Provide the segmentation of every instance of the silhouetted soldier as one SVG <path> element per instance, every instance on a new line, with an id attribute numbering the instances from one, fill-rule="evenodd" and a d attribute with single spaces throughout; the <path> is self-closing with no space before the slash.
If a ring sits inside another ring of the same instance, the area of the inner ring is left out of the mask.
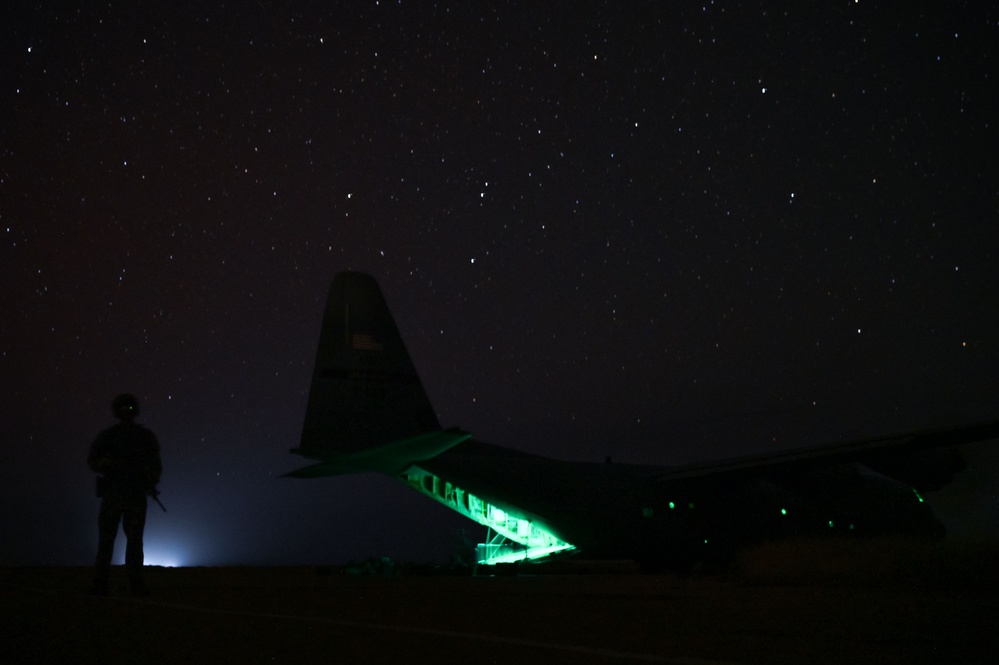
<path id="1" fill-rule="evenodd" d="M 121 523 L 127 540 L 125 561 L 132 593 L 138 595 L 149 595 L 142 577 L 143 555 L 143 533 L 146 519 L 147 495 L 154 493 L 162 471 L 158 440 L 150 430 L 134 422 L 139 410 L 138 400 L 130 394 L 121 394 L 114 398 L 112 405 L 113 414 L 120 422 L 102 431 L 92 443 L 88 457 L 88 465 L 99 475 L 97 481 L 97 495 L 102 498 L 99 514 L 99 538 L 92 594 L 107 595 L 111 560 L 119 523 Z"/>

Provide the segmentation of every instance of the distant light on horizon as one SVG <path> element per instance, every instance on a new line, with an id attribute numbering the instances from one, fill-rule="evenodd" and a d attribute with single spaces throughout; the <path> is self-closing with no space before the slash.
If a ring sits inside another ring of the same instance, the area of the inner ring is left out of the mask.
<path id="1" fill-rule="evenodd" d="M 147 544 L 144 549 L 144 565 L 149 566 L 169 567 L 171 568 L 192 565 L 184 551 L 174 545 L 166 544 L 162 546 L 158 545 L 151 545 Z"/>

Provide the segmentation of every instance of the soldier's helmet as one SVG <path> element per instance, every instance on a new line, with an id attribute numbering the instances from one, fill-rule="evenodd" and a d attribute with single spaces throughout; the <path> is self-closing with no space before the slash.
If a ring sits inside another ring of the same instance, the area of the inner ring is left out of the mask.
<path id="1" fill-rule="evenodd" d="M 116 396 L 112 403 L 112 412 L 115 417 L 122 420 L 132 420 L 138 415 L 139 409 L 139 404 L 137 398 L 130 394 L 124 393 Z"/>

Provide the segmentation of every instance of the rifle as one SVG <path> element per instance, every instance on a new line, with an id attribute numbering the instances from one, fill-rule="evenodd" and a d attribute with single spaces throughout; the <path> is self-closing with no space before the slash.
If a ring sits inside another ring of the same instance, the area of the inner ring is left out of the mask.
<path id="1" fill-rule="evenodd" d="M 150 494 L 154 500 L 161 508 L 163 512 L 167 512 L 167 510 L 162 502 L 160 501 L 159 496 L 160 493 L 156 487 L 153 487 Z"/>

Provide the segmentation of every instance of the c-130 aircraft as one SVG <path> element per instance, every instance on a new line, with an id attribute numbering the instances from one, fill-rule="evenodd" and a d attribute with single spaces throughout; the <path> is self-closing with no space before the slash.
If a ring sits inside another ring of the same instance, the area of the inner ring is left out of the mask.
<path id="1" fill-rule="evenodd" d="M 588 559 L 631 559 L 652 570 L 690 571 L 696 564 L 722 568 L 739 547 L 786 537 L 822 534 L 863 535 L 893 533 L 942 538 L 945 529 L 920 494 L 946 486 L 964 466 L 956 445 L 999 437 L 999 420 L 841 443 L 801 450 L 674 467 L 563 461 L 478 441 L 458 428 L 441 428 L 376 280 L 368 274 L 346 271 L 335 276 L 327 299 L 300 445 L 290 451 L 318 462 L 286 475 L 301 479 L 361 472 L 382 472 L 488 528 L 488 542 L 477 545 L 476 558 L 479 565 L 542 559 L 576 552 Z"/>

